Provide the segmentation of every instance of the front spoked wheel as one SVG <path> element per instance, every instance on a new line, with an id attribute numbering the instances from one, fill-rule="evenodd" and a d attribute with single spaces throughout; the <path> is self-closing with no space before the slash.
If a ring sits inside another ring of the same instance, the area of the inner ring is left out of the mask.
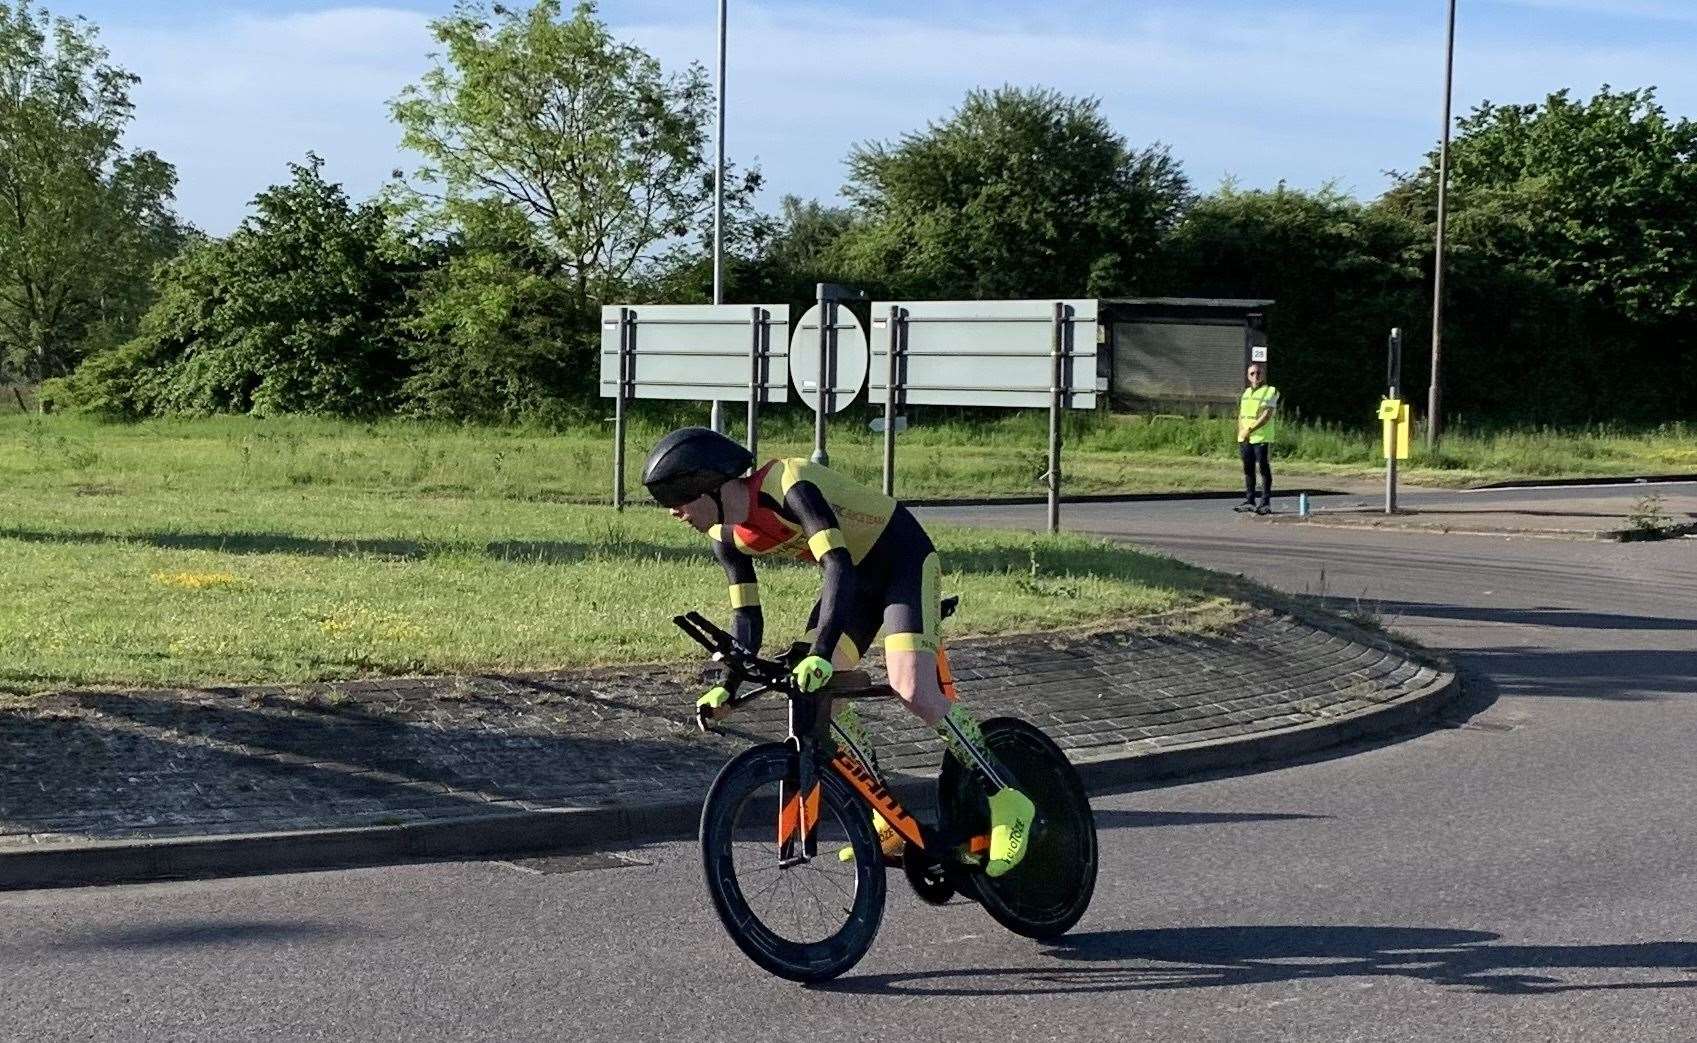
<path id="1" fill-rule="evenodd" d="M 998 760 L 1015 776 L 1015 784 L 1036 806 L 1040 822 L 1025 857 L 1011 871 L 995 879 L 977 871 L 963 877 L 972 892 L 994 919 L 1011 931 L 1031 938 L 1048 939 L 1064 934 L 1083 916 L 1092 898 L 1099 864 L 1094 817 L 1081 780 L 1061 749 L 1039 729 L 1017 718 L 995 718 L 982 723 L 985 740 Z M 988 803 L 975 774 L 962 769 L 952 756 L 946 755 L 939 783 L 941 809 L 946 827 L 957 835 L 981 835 L 989 832 Z"/>
<path id="2" fill-rule="evenodd" d="M 886 884 L 878 840 L 867 811 L 844 781 L 828 769 L 818 774 L 817 855 L 802 861 L 798 834 L 787 832 L 791 842 L 780 845 L 780 833 L 786 829 L 779 789 L 793 767 L 794 752 L 787 745 L 771 744 L 748 749 L 726 765 L 710 789 L 703 812 L 700 835 L 706 883 L 719 916 L 736 944 L 748 957 L 769 972 L 794 981 L 817 982 L 836 977 L 851 968 L 870 948 L 882 918 Z"/>

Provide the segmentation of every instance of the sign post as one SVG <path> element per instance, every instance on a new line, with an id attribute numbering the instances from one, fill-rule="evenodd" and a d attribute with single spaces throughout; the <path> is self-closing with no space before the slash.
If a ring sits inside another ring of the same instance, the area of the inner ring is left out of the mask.
<path id="1" fill-rule="evenodd" d="M 888 339 L 884 442 L 883 495 L 894 498 L 894 479 L 896 418 L 901 386 L 899 372 L 899 362 L 905 325 L 902 308 L 898 305 L 891 305 L 888 314 Z"/>
<path id="2" fill-rule="evenodd" d="M 809 328 L 810 321 L 818 322 L 817 367 L 810 382 L 799 342 L 790 360 L 792 378 L 805 399 L 811 387 L 816 412 L 814 449 L 810 459 L 814 462 L 827 466 L 826 423 L 829 414 L 842 408 L 856 397 L 867 376 L 867 340 L 857 318 L 850 312 L 845 318 L 840 311 L 842 301 L 865 299 L 861 291 L 837 284 L 821 283 L 817 285 L 817 304 L 796 324 L 797 335 Z M 841 340 L 844 329 L 849 333 L 847 345 Z"/>
<path id="3" fill-rule="evenodd" d="M 1066 303 L 1058 300 L 1054 303 L 1051 335 L 1051 375 L 1048 462 L 1047 474 L 1048 508 L 1047 517 L 1049 534 L 1059 533 L 1061 429 L 1061 416 L 1066 388 L 1064 362 L 1066 347 L 1066 330 L 1067 308 Z"/>
<path id="4" fill-rule="evenodd" d="M 1399 428 L 1403 422 L 1407 407 L 1399 398 L 1402 346 L 1402 332 L 1400 328 L 1392 328 L 1387 343 L 1387 396 L 1381 403 L 1378 414 L 1383 424 L 1383 446 L 1386 457 L 1386 488 L 1384 514 L 1396 513 L 1396 491 L 1398 451 L 1402 443 L 1399 437 Z"/>
<path id="5" fill-rule="evenodd" d="M 617 371 L 615 397 L 615 438 L 614 461 L 613 504 L 616 511 L 623 511 L 625 499 L 626 402 L 629 395 L 629 384 L 631 377 L 631 358 L 634 336 L 631 309 L 620 306 L 618 313 Z"/>

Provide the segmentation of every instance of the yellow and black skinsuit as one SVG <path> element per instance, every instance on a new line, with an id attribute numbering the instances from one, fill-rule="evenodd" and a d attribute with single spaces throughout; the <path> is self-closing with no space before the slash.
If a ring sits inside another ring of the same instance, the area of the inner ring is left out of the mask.
<path id="1" fill-rule="evenodd" d="M 859 659 L 882 629 L 887 650 L 937 650 L 940 565 L 933 543 L 913 515 L 894 500 L 806 459 L 773 459 L 745 479 L 750 493 L 750 515 L 741 525 L 712 527 L 708 533 L 729 580 L 734 635 L 747 649 L 758 650 L 764 631 L 753 557 L 779 555 L 820 564 L 824 572 L 823 590 L 808 620 L 814 654 L 829 659 L 840 646 L 851 662 Z"/>

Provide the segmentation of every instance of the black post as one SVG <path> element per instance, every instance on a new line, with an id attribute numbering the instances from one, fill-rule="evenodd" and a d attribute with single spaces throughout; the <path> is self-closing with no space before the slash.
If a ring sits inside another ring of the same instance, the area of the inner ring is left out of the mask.
<path id="1" fill-rule="evenodd" d="M 1059 533 L 1059 519 L 1061 432 L 1061 417 L 1064 380 L 1064 362 L 1066 315 L 1066 304 L 1057 301 L 1054 306 L 1052 337 L 1052 377 L 1049 432 L 1048 491 L 1048 531 L 1052 534 Z"/>
<path id="2" fill-rule="evenodd" d="M 626 402 L 632 375 L 632 357 L 634 350 L 634 315 L 628 307 L 620 307 L 617 373 L 617 386 L 615 400 L 615 428 L 613 505 L 617 511 L 622 511 L 625 503 Z"/>
<path id="3" fill-rule="evenodd" d="M 888 321 L 888 345 L 885 424 L 883 494 L 893 498 L 895 455 L 895 424 L 897 413 L 897 400 L 899 381 L 899 354 L 902 342 L 902 311 L 898 305 L 891 305 Z"/>
<path id="4" fill-rule="evenodd" d="M 811 460 L 822 465 L 828 465 L 828 454 L 826 448 L 826 421 L 830 407 L 828 389 L 830 366 L 830 348 L 834 337 L 833 320 L 834 302 L 829 298 L 827 284 L 818 284 L 818 313 L 819 331 L 818 354 L 818 372 L 816 386 L 816 406 L 815 445 Z"/>
<path id="5" fill-rule="evenodd" d="M 1397 401 L 1401 382 L 1402 332 L 1400 328 L 1392 328 L 1387 345 L 1387 397 L 1392 401 Z M 1398 429 L 1400 425 L 1400 402 L 1398 417 L 1391 423 L 1387 457 L 1385 511 L 1387 515 L 1396 513 L 1397 460 L 1396 455 Z"/>
<path id="6" fill-rule="evenodd" d="M 764 389 L 763 362 L 769 337 L 768 312 L 756 306 L 751 308 L 751 330 L 749 396 L 746 412 L 746 444 L 751 454 L 757 455 L 759 402 Z"/>

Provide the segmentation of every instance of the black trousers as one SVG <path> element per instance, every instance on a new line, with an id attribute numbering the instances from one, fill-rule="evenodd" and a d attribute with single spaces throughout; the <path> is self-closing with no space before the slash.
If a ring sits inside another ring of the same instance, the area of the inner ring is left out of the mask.
<path id="1" fill-rule="evenodd" d="M 1272 489 L 1272 477 L 1270 463 L 1270 443 L 1254 444 L 1246 441 L 1239 444 L 1244 474 L 1246 499 L 1252 501 L 1256 499 L 1256 471 L 1259 470 L 1262 491 L 1261 502 L 1270 505 Z"/>

